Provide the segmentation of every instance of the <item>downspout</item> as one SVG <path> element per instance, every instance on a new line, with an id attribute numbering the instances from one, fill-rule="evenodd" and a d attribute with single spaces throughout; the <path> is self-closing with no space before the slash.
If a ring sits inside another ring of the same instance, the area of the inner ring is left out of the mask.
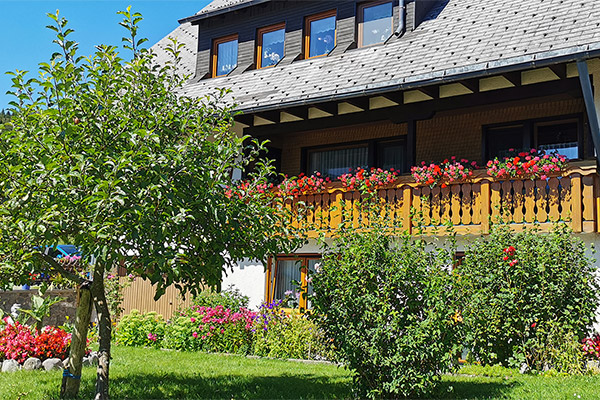
<path id="1" fill-rule="evenodd" d="M 578 73 L 588 117 L 591 134 L 598 163 L 600 164 L 600 128 L 597 111 L 594 100 L 594 96 L 589 74 L 587 63 L 585 60 L 578 60 L 577 63 Z"/>
<path id="2" fill-rule="evenodd" d="M 399 24 L 397 29 L 394 34 L 398 37 L 400 37 L 405 33 L 406 29 L 406 0 L 399 0 Z"/>

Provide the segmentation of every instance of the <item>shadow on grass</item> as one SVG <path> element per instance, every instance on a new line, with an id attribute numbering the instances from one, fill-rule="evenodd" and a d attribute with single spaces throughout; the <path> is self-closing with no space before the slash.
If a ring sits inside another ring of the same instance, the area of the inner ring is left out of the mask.
<path id="1" fill-rule="evenodd" d="M 434 398 L 438 399 L 479 399 L 502 398 L 510 398 L 510 392 L 516 387 L 521 384 L 513 380 L 508 380 L 504 381 L 499 379 L 488 380 L 487 378 L 475 378 L 467 380 L 456 380 L 453 376 L 442 382 Z"/>
<path id="2" fill-rule="evenodd" d="M 110 383 L 111 399 L 213 399 L 217 398 L 238 399 L 299 399 L 348 398 L 352 397 L 349 382 L 338 379 L 306 374 L 299 375 L 285 374 L 276 376 L 258 377 L 250 376 L 251 370 L 248 376 L 234 375 L 222 375 L 208 378 L 201 375 L 164 373 L 137 374 L 133 377 L 114 377 Z M 82 382 L 80 398 L 93 398 L 94 387 L 92 382 Z"/>

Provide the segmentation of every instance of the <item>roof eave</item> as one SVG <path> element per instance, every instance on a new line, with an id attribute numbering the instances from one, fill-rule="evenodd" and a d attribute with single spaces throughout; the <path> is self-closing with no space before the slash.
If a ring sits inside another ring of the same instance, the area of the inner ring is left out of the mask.
<path id="1" fill-rule="evenodd" d="M 586 50 L 580 52 L 564 54 L 555 54 L 562 51 L 551 51 L 556 55 L 549 57 L 540 56 L 524 62 L 505 65 L 498 61 L 485 63 L 485 68 L 447 75 L 448 70 L 431 74 L 423 79 L 378 87 L 367 88 L 341 94 L 333 94 L 312 98 L 308 100 L 301 100 L 270 105 L 245 108 L 240 108 L 236 110 L 243 114 L 251 114 L 300 106 L 308 106 L 325 102 L 336 101 L 366 96 L 382 95 L 400 90 L 410 90 L 432 85 L 447 84 L 474 78 L 483 78 L 510 72 L 523 71 L 530 69 L 547 67 L 556 64 L 572 62 L 600 57 L 600 49 Z"/>
<path id="2" fill-rule="evenodd" d="M 272 0 L 252 0 L 250 1 L 234 5 L 226 8 L 218 9 L 217 10 L 199 14 L 197 14 L 178 20 L 179 24 L 189 23 L 187 22 L 194 23 L 204 19 L 234 11 L 270 1 Z"/>

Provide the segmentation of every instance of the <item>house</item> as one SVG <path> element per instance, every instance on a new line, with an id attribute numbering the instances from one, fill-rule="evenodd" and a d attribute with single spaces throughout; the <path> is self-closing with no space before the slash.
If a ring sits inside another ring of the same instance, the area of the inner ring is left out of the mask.
<path id="1" fill-rule="evenodd" d="M 596 0 L 364 0 L 309 1 L 293 0 L 214 0 L 197 14 L 179 20 L 180 26 L 169 35 L 188 45 L 179 71 L 191 75 L 184 94 L 198 97 L 221 88 L 229 88 L 241 114 L 236 117 L 235 131 L 271 141 L 270 153 L 280 172 L 290 175 L 319 171 L 334 176 L 355 167 L 393 168 L 405 174 L 394 188 L 379 191 L 384 200 L 394 204 L 394 213 L 404 217 L 405 229 L 411 229 L 410 207 L 421 210 L 430 233 L 447 220 L 455 225 L 462 244 L 489 231 L 489 217 L 499 217 L 500 209 L 517 230 L 537 222 L 546 231 L 554 220 L 565 220 L 587 244 L 599 243 L 600 184 L 597 170 L 600 145 L 598 114 L 600 107 L 600 11 Z M 497 179 L 480 170 L 467 182 L 432 188 L 414 183 L 409 168 L 423 161 L 439 162 L 452 156 L 475 161 L 480 165 L 506 153 L 509 148 L 558 150 L 572 160 L 562 176 L 541 179 Z M 268 265 L 266 278 L 262 264 L 248 261 L 225 279 L 225 285 L 235 284 L 257 304 L 280 296 L 289 288 L 289 279 L 305 280 L 295 261 L 310 269 L 319 261 L 318 248 L 313 242 L 294 255 L 282 255 Z M 352 202 L 357 196 L 336 181 L 323 193 L 302 197 L 322 212 L 312 221 L 326 227 L 340 222 L 327 212 L 344 198 Z M 166 60 L 166 38 L 153 46 L 159 61 Z"/>

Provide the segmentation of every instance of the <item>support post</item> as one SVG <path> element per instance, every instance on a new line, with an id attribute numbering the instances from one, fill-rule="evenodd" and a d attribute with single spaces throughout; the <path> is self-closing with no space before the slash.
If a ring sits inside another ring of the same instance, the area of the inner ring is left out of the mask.
<path id="1" fill-rule="evenodd" d="M 588 117 L 590 129 L 596 153 L 596 158 L 600 163 L 600 127 L 598 117 L 598 112 L 597 105 L 600 109 L 600 91 L 596 91 L 597 98 L 595 98 L 589 74 L 587 63 L 584 59 L 577 62 L 578 73 Z"/>

